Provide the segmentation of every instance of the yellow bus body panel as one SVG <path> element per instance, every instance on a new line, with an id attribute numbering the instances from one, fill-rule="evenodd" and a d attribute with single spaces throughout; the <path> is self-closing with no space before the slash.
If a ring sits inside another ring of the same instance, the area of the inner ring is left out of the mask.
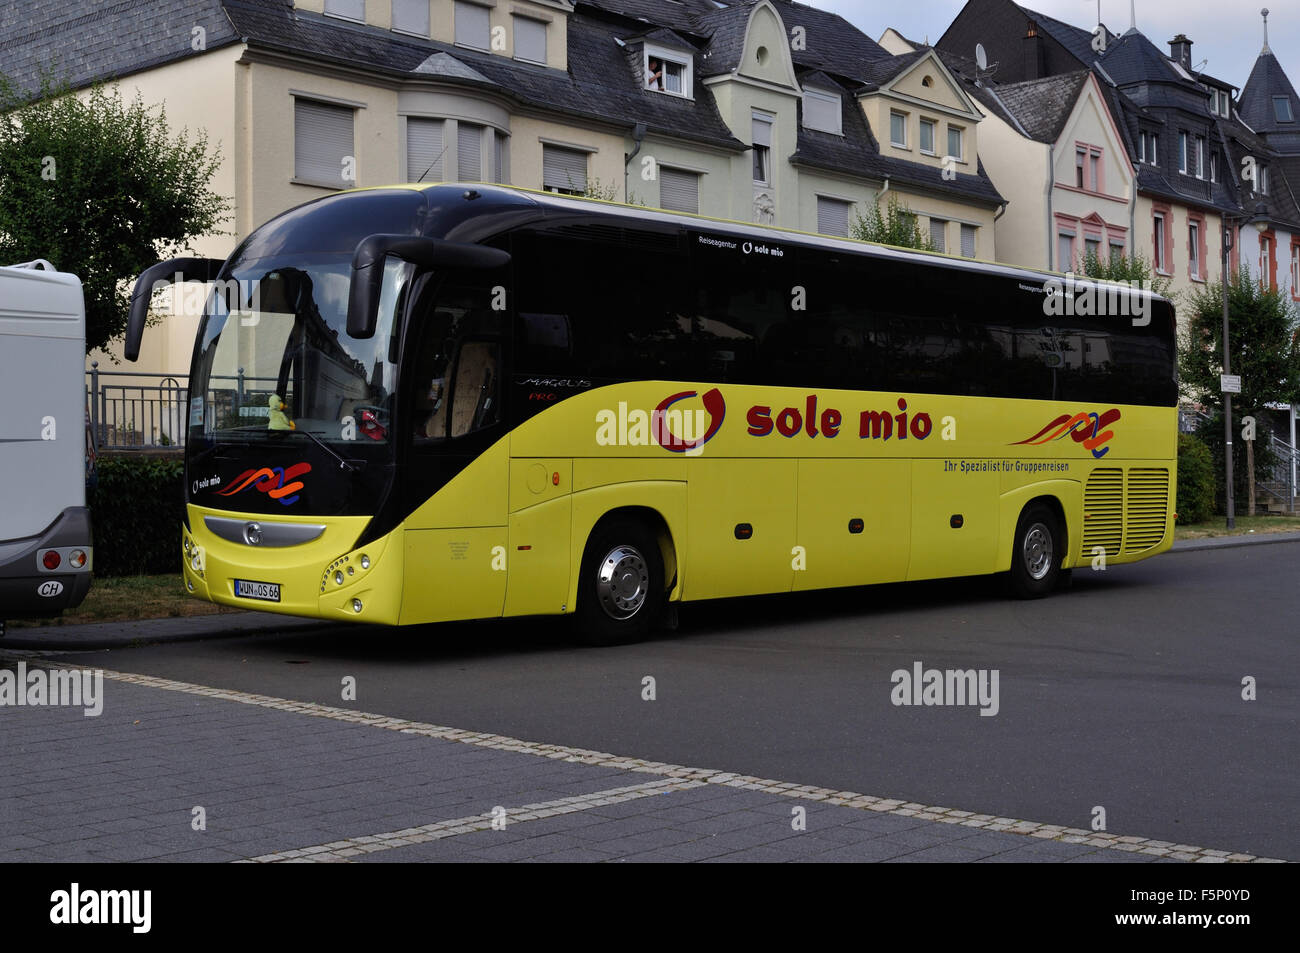
<path id="1" fill-rule="evenodd" d="M 185 568 L 196 595 L 222 604 L 309 616 L 405 624 L 500 616 L 573 613 L 583 555 L 594 526 L 615 510 L 637 510 L 659 526 L 670 599 L 683 601 L 1003 572 L 1011 565 L 1014 533 L 1026 504 L 1044 498 L 1062 514 L 1067 536 L 1062 568 L 1128 563 L 1167 551 L 1173 542 L 1177 417 L 1175 408 L 732 385 L 696 385 L 650 381 L 594 388 L 545 409 L 507 433 L 385 537 L 365 547 L 372 568 L 361 574 L 355 542 L 366 526 L 366 518 L 284 517 L 279 521 L 325 524 L 327 531 L 309 545 L 263 550 L 219 539 L 203 528 L 202 515 L 254 520 L 269 518 L 190 507 L 191 540 L 204 548 L 204 573 Z M 237 577 L 281 584 L 281 603 L 261 603 L 233 596 Z M 658 441 L 679 438 L 698 442 L 674 453 Z M 719 403 L 705 404 L 704 396 L 715 389 Z M 345 585 L 332 581 L 342 565 Z"/>

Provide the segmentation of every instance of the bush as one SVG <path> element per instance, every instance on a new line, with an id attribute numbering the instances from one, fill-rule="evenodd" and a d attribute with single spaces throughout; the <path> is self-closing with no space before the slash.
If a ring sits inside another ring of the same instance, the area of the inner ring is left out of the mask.
<path id="1" fill-rule="evenodd" d="M 181 459 L 156 457 L 101 457 L 97 460 L 98 482 L 88 499 L 91 510 L 94 539 L 94 572 L 97 577 L 179 572 L 180 568 L 180 533 L 184 515 L 184 465 Z"/>
<path id="2" fill-rule="evenodd" d="M 1199 438 L 1190 434 L 1179 433 L 1178 442 L 1178 467 L 1175 510 L 1178 515 L 1177 523 L 1184 525 L 1206 521 L 1214 515 L 1216 495 L 1216 473 L 1213 456 L 1208 446 Z"/>

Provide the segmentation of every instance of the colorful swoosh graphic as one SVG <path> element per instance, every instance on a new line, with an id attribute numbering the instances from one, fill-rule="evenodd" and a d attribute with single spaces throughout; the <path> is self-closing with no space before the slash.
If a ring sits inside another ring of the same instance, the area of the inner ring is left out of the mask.
<path id="1" fill-rule="evenodd" d="M 305 489 L 305 484 L 296 479 L 311 471 L 310 463 L 301 462 L 286 468 L 271 468 L 265 467 L 247 470 L 240 474 L 227 489 L 219 491 L 218 495 L 228 497 L 233 496 L 251 487 L 286 506 L 290 505 L 299 499 L 298 491 Z"/>
<path id="2" fill-rule="evenodd" d="M 1114 431 L 1107 428 L 1121 419 L 1121 411 L 1113 408 L 1100 414 L 1093 412 L 1082 412 L 1072 415 L 1066 414 L 1058 417 L 1033 436 L 1011 445 L 1028 445 L 1037 446 L 1061 439 L 1067 435 L 1090 451 L 1096 459 L 1102 459 L 1111 448 L 1103 446 L 1114 437 Z"/>

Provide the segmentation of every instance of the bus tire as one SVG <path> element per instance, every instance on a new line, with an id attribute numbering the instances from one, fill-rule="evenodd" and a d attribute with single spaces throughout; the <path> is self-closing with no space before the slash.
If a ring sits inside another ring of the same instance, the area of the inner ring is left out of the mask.
<path id="1" fill-rule="evenodd" d="M 657 538 L 643 523 L 632 519 L 613 519 L 597 526 L 588 541 L 581 564 L 575 620 L 578 637 L 584 644 L 599 646 L 626 644 L 642 640 L 659 627 L 664 615 L 666 603 L 663 562 Z"/>
<path id="2" fill-rule="evenodd" d="M 1018 522 L 1013 545 L 1009 581 L 1012 594 L 1020 599 L 1035 599 L 1047 596 L 1057 587 L 1061 574 L 1061 562 L 1064 557 L 1063 536 L 1056 514 L 1047 505 L 1036 503 L 1025 508 Z"/>

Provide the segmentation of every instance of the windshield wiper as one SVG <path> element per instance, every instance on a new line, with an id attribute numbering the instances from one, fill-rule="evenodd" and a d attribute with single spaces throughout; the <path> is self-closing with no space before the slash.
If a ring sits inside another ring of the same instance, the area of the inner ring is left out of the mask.
<path id="1" fill-rule="evenodd" d="M 337 460 L 341 468 L 351 472 L 356 472 L 358 468 L 349 462 L 316 436 L 312 431 L 294 429 L 286 432 L 291 433 L 300 433 L 307 436 L 314 442 Z"/>

